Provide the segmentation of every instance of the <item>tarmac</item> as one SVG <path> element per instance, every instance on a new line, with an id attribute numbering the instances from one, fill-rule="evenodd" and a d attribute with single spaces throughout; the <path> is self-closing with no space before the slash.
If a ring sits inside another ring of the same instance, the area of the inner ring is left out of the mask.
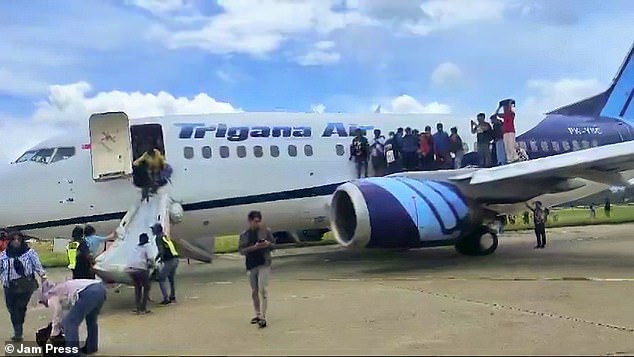
<path id="1" fill-rule="evenodd" d="M 120 293 L 110 292 L 100 319 L 100 355 L 395 355 L 634 355 L 634 224 L 548 229 L 548 247 L 536 250 L 533 232 L 511 232 L 501 236 L 499 248 L 493 255 L 473 258 L 460 255 L 451 246 L 407 251 L 349 251 L 337 246 L 327 246 L 281 249 L 274 253 L 272 278 L 269 288 L 268 328 L 260 329 L 249 323 L 253 312 L 243 258 L 235 254 L 219 255 L 212 264 L 181 261 L 177 277 L 177 303 L 166 307 L 150 304 L 152 314 L 137 316 L 131 312 L 134 306 L 133 288 L 123 287 Z M 26 331 L 34 331 L 48 323 L 49 312 L 41 307 L 32 307 L 27 313 Z M 8 338 L 12 335 L 7 310 L 0 315 L 0 333 Z M 63 279 L 67 271 L 55 268 L 48 273 L 53 280 Z M 160 291 L 155 283 L 150 294 L 153 300 L 160 301 Z"/>

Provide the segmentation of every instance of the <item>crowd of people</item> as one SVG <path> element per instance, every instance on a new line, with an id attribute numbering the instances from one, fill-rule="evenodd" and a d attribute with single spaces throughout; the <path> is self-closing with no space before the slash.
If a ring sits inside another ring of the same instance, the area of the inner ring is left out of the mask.
<path id="1" fill-rule="evenodd" d="M 357 171 L 357 178 L 368 177 L 368 168 L 371 163 L 375 176 L 381 176 L 402 171 L 456 169 L 463 167 L 463 158 L 467 148 L 456 127 L 451 127 L 449 133 L 445 132 L 443 123 L 437 123 L 435 134 L 429 125 L 421 132 L 411 128 L 399 128 L 394 132 L 389 132 L 387 140 L 379 129 L 374 130 L 371 142 L 362 130 L 357 130 L 351 144 L 350 160 L 354 160 Z M 528 160 L 528 155 L 515 141 L 515 100 L 508 99 L 500 102 L 496 113 L 490 116 L 490 122 L 486 122 L 486 115 L 482 113 L 477 114 L 477 122 L 471 121 L 471 133 L 477 135 L 477 150 L 480 167 L 490 167 L 519 161 Z"/>

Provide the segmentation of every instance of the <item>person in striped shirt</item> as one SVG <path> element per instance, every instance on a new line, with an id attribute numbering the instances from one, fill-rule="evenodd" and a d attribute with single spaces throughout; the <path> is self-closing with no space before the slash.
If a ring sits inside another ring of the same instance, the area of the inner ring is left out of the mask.
<path id="1" fill-rule="evenodd" d="M 13 232 L 8 235 L 8 245 L 6 251 L 0 254 L 0 277 L 3 283 L 6 306 L 9 312 L 14 331 L 12 341 L 22 341 L 23 331 L 23 326 L 26 314 L 27 306 L 33 293 L 38 287 L 35 274 L 39 275 L 43 282 L 46 278 L 46 273 L 35 250 L 31 249 L 26 242 L 25 236 L 20 232 Z"/>

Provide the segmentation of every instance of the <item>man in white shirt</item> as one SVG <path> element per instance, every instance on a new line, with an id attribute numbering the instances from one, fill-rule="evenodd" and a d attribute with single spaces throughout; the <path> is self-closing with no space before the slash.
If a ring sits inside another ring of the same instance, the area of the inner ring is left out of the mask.
<path id="1" fill-rule="evenodd" d="M 56 284 L 49 282 L 42 284 L 42 292 L 41 303 L 53 309 L 51 336 L 57 336 L 63 330 L 67 347 L 78 347 L 81 354 L 93 354 L 98 351 L 98 316 L 106 299 L 107 292 L 105 287 L 98 279 L 74 279 Z M 87 331 L 86 345 L 79 349 L 79 326 L 84 319 L 86 321 Z M 70 307 L 68 313 L 64 316 L 64 307 Z"/>

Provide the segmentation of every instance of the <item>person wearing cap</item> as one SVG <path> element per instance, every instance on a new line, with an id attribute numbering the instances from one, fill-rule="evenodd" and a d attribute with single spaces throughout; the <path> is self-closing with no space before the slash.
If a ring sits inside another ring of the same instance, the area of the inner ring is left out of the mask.
<path id="1" fill-rule="evenodd" d="M 176 301 L 175 294 L 175 276 L 179 261 L 179 256 L 171 239 L 165 234 L 162 226 L 159 222 L 151 227 L 151 228 L 156 240 L 156 245 L 159 251 L 157 258 L 157 261 L 164 263 L 159 273 L 159 283 L 163 299 L 160 305 L 167 305 Z M 170 289 L 168 296 L 168 280 Z"/>
<path id="2" fill-rule="evenodd" d="M 42 284 L 40 302 L 45 306 L 52 309 L 52 325 L 51 336 L 57 336 L 63 331 L 67 347 L 78 349 L 78 352 L 89 355 L 98 352 L 98 317 L 105 302 L 107 294 L 106 287 L 97 279 L 72 279 L 57 284 L 47 281 Z M 85 346 L 79 348 L 79 326 L 85 319 L 87 334 Z M 65 308 L 69 308 L 66 314 L 64 312 Z"/>
<path id="3" fill-rule="evenodd" d="M 139 237 L 139 243 L 134 249 L 128 263 L 128 272 L 132 278 L 135 290 L 136 309 L 133 311 L 138 314 L 146 314 L 152 312 L 146 309 L 149 293 L 151 283 L 150 278 L 150 270 L 154 265 L 154 258 L 150 254 L 148 242 L 149 242 L 149 238 L 146 233 L 142 233 Z"/>

